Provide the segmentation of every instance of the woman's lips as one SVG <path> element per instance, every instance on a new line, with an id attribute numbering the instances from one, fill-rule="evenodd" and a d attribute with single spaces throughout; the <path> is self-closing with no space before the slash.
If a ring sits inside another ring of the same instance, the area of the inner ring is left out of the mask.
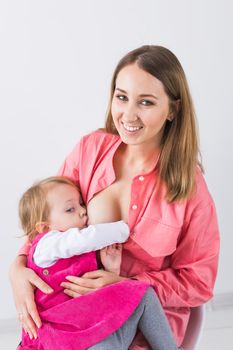
<path id="1" fill-rule="evenodd" d="M 140 125 L 135 126 L 127 124 L 122 122 L 122 125 L 125 131 L 126 130 L 128 132 L 129 132 L 133 133 L 138 131 L 142 129 L 144 127 Z"/>

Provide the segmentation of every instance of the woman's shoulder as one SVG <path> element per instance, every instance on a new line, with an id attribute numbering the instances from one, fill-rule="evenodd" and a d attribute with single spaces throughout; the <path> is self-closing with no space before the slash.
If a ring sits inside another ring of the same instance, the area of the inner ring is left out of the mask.
<path id="1" fill-rule="evenodd" d="M 82 139 L 85 142 L 91 142 L 89 141 L 96 143 L 106 142 L 110 142 L 112 140 L 113 142 L 119 140 L 119 136 L 118 135 L 106 132 L 104 129 L 98 129 L 96 130 L 91 132 L 83 136 Z"/>
<path id="2" fill-rule="evenodd" d="M 119 136 L 115 134 L 108 133 L 101 129 L 98 129 L 88 134 L 84 135 L 80 141 L 81 146 L 82 144 L 82 149 L 85 153 L 85 151 L 89 152 L 90 151 L 98 154 L 99 152 L 102 153 L 102 151 L 106 151 L 116 144 L 119 140 Z"/>

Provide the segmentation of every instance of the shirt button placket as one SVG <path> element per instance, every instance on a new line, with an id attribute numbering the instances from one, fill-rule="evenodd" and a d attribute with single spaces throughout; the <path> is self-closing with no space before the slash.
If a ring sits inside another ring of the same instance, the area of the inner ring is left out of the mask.
<path id="1" fill-rule="evenodd" d="M 138 205 L 134 203 L 135 204 L 132 204 L 131 208 L 134 212 L 135 211 L 138 209 Z M 142 175 L 138 177 L 138 180 L 141 182 L 145 181 L 144 180 L 144 175 L 143 177 Z"/>
<path id="2" fill-rule="evenodd" d="M 129 223 L 130 227 L 132 228 L 136 224 L 140 210 L 140 192 L 139 179 L 140 175 L 133 180 L 131 192 L 130 204 Z"/>

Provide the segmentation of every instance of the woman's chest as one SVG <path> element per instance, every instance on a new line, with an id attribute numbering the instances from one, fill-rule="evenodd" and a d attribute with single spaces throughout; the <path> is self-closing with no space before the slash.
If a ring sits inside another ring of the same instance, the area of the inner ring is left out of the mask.
<path id="1" fill-rule="evenodd" d="M 99 192 L 95 194 L 89 202 L 87 208 L 88 209 L 89 223 L 95 223 L 110 222 L 119 220 L 123 220 L 128 223 L 128 218 L 129 206 L 131 194 L 131 184 L 125 181 L 117 180 L 115 182 Z"/>

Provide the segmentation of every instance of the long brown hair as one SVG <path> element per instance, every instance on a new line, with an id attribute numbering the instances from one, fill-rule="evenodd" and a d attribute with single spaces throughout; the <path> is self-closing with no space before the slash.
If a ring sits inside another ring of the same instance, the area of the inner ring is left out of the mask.
<path id="1" fill-rule="evenodd" d="M 111 111 L 111 104 L 115 88 L 116 79 L 120 71 L 128 65 L 136 63 L 142 69 L 160 80 L 163 84 L 166 93 L 169 99 L 169 107 L 174 117 L 172 121 L 167 120 L 165 126 L 161 142 L 161 153 L 159 163 L 159 175 L 161 180 L 165 182 L 167 189 L 167 200 L 171 202 L 188 198 L 194 190 L 195 182 L 195 176 L 197 165 L 202 169 L 201 161 L 199 159 L 200 154 L 199 149 L 198 135 L 194 108 L 186 77 L 182 67 L 176 56 L 169 50 L 163 46 L 145 45 L 130 52 L 123 57 L 118 64 L 114 72 L 111 85 L 110 96 L 105 125 L 105 132 L 118 134 L 113 122 Z"/>

